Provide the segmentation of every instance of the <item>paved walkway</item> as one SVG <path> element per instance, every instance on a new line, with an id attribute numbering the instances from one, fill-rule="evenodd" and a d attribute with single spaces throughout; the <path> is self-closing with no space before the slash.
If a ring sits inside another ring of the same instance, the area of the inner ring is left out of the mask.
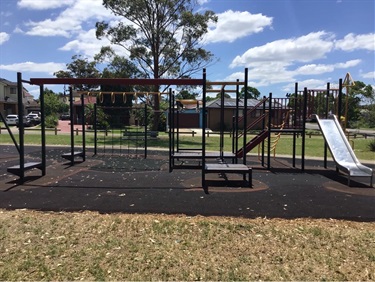
<path id="1" fill-rule="evenodd" d="M 260 166 L 256 157 L 251 157 L 248 163 L 254 167 L 253 176 L 253 188 L 248 188 L 241 180 L 243 176 L 227 175 L 227 181 L 222 175 L 208 174 L 209 186 L 209 194 L 205 194 L 201 186 L 201 170 L 178 170 L 168 173 L 168 156 L 166 152 L 158 151 L 149 152 L 147 159 L 121 153 L 117 154 L 94 156 L 89 150 L 86 161 L 72 166 L 60 157 L 61 153 L 69 151 L 69 148 L 57 147 L 47 147 L 47 174 L 41 178 L 40 170 L 28 171 L 25 184 L 18 184 L 16 176 L 7 173 L 6 168 L 18 163 L 18 154 L 13 146 L 0 145 L 1 152 L 0 161 L 0 208 L 11 209 L 23 208 L 50 211 L 77 211 L 88 210 L 106 213 L 116 212 L 137 213 L 160 213 L 171 214 L 237 216 L 252 218 L 258 217 L 281 218 L 331 218 L 361 221 L 375 221 L 375 189 L 360 182 L 354 182 L 352 187 L 347 187 L 347 177 L 337 173 L 333 164 L 329 163 L 328 169 L 323 168 L 321 160 L 306 160 L 304 173 L 297 168 L 291 168 L 291 159 L 283 158 L 272 159 L 272 169 L 268 170 Z M 40 148 L 26 146 L 26 162 L 40 158 Z"/>

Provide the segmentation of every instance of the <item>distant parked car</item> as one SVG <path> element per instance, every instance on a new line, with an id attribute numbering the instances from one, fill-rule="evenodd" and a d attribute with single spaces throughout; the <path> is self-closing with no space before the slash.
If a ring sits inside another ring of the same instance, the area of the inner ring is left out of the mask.
<path id="1" fill-rule="evenodd" d="M 41 120 L 38 114 L 32 113 L 28 114 L 26 117 L 28 120 L 29 118 L 30 123 L 34 125 L 36 125 L 40 123 L 41 121 Z"/>
<path id="2" fill-rule="evenodd" d="M 70 120 L 70 114 L 66 113 L 62 113 L 64 114 L 61 114 L 60 119 L 61 120 Z"/>
<path id="3" fill-rule="evenodd" d="M 12 115 L 7 115 L 6 118 L 6 123 L 9 125 L 17 125 L 18 121 L 18 115 L 10 114 Z"/>
<path id="4" fill-rule="evenodd" d="M 24 127 L 29 127 L 34 125 L 31 120 L 31 119 L 26 116 L 24 116 L 23 119 L 23 123 Z M 17 122 L 16 124 L 18 128 L 19 125 L 19 121 L 17 118 Z"/>

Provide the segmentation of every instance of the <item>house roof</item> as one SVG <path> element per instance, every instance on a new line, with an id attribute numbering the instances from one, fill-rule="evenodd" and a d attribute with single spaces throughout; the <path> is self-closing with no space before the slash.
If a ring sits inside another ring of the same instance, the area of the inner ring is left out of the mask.
<path id="1" fill-rule="evenodd" d="M 224 108 L 236 108 L 236 99 L 232 98 L 225 98 L 224 101 Z M 218 99 L 211 101 L 207 102 L 206 107 L 209 108 L 221 108 L 221 100 L 219 97 Z M 247 102 L 247 106 L 250 107 L 254 107 L 261 101 L 254 99 L 248 99 Z M 239 109 L 244 107 L 244 100 L 242 99 L 241 98 L 238 102 Z"/>
<path id="2" fill-rule="evenodd" d="M 95 104 L 97 100 L 97 97 L 92 96 L 88 97 L 89 96 L 84 96 L 84 103 L 85 105 L 90 104 Z M 81 105 L 81 99 L 78 99 L 72 104 L 77 105 Z"/>
<path id="3" fill-rule="evenodd" d="M 0 78 L 0 83 L 11 86 L 17 86 L 17 83 L 16 82 L 12 82 L 3 78 Z"/>

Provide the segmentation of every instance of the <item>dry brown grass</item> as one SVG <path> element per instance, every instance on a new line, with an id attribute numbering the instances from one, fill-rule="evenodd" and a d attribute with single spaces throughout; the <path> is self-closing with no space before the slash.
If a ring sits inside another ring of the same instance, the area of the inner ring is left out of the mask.
<path id="1" fill-rule="evenodd" d="M 71 213 L 58 213 L 23 210 L 8 211 L 0 210 L 0 280 L 375 280 L 375 224 L 333 220 L 298 219 L 294 220 L 274 219 L 252 219 L 217 217 L 197 217 L 156 215 L 103 214 L 93 212 Z"/>

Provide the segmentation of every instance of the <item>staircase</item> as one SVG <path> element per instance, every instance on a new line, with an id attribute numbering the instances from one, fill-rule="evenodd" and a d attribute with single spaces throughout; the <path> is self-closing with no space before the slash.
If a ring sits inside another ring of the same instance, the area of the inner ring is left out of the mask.
<path id="1" fill-rule="evenodd" d="M 245 147 L 245 151 L 244 153 L 244 148 L 239 149 L 236 154 L 236 155 L 238 158 L 242 158 L 243 156 L 254 148 L 262 142 L 268 137 L 268 130 L 264 130 L 262 131 L 248 142 Z"/>

